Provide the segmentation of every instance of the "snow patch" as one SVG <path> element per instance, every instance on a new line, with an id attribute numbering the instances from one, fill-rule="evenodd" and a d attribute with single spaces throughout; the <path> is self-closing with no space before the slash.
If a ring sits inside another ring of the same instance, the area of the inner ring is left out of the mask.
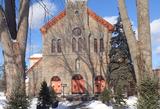
<path id="1" fill-rule="evenodd" d="M 4 109 L 4 108 L 6 105 L 6 98 L 4 93 L 2 92 L 0 92 L 0 109 Z"/>
<path id="2" fill-rule="evenodd" d="M 37 101 L 39 99 L 35 98 L 33 99 L 32 100 L 31 105 L 29 109 L 36 109 Z"/>
<path id="3" fill-rule="evenodd" d="M 31 58 L 40 58 L 44 55 L 40 54 L 34 54 L 29 57 Z"/>
<path id="4" fill-rule="evenodd" d="M 89 105 L 84 108 L 95 109 L 113 109 L 113 107 L 112 106 L 108 106 L 104 104 L 100 101 L 91 101 Z"/>
<path id="5" fill-rule="evenodd" d="M 129 107 L 126 109 L 138 109 L 136 108 L 137 100 L 138 100 L 137 97 L 133 96 L 131 96 L 131 98 L 130 96 L 126 102 Z"/>
<path id="6" fill-rule="evenodd" d="M 113 108 L 112 106 L 108 106 L 100 101 L 98 101 L 93 100 L 93 101 L 88 102 L 90 103 L 86 103 L 84 108 L 91 109 L 113 109 Z M 132 96 L 127 99 L 129 100 L 126 100 L 126 102 L 128 106 L 129 107 L 125 109 L 137 109 L 136 106 L 137 101 L 137 97 L 133 96 Z M 69 109 L 69 107 L 75 105 L 71 102 L 67 101 L 62 101 L 64 102 L 59 102 L 59 104 L 57 108 L 53 108 L 56 109 Z M 4 109 L 4 108 L 6 105 L 6 98 L 4 93 L 2 92 L 0 92 L 0 109 Z M 28 109 L 36 109 L 37 102 L 37 98 L 33 98 L 35 99 L 32 99 L 30 108 Z M 80 108 L 75 108 L 78 109 Z"/>
<path id="7" fill-rule="evenodd" d="M 53 109 L 70 109 L 67 107 L 74 105 L 72 103 L 68 101 L 63 101 L 65 102 L 59 102 L 58 107 L 56 108 Z"/>
<path id="8" fill-rule="evenodd" d="M 19 42 L 16 40 L 12 39 L 13 44 L 14 43 Z"/>

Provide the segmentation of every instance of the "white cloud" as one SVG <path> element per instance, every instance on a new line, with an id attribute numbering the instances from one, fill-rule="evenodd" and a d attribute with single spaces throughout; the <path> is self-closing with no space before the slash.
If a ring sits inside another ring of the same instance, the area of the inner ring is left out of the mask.
<path id="1" fill-rule="evenodd" d="M 103 18 L 105 19 L 105 20 L 114 25 L 115 23 L 116 25 L 118 16 L 108 16 Z"/>
<path id="2" fill-rule="evenodd" d="M 154 34 L 160 34 L 160 19 L 155 19 L 157 20 L 153 20 L 150 25 L 151 27 L 151 33 Z"/>
<path id="3" fill-rule="evenodd" d="M 157 46 L 160 42 L 160 18 L 158 19 L 153 20 L 150 24 L 151 29 L 152 41 L 154 45 L 156 44 Z"/>
<path id="4" fill-rule="evenodd" d="M 40 28 L 44 23 L 45 18 L 47 17 L 51 17 L 57 10 L 56 5 L 52 2 L 49 0 L 44 0 L 37 2 L 31 5 L 30 9 L 29 10 L 29 22 L 30 28 L 34 29 L 35 28 Z M 45 8 L 45 9 L 43 8 L 44 6 Z"/>

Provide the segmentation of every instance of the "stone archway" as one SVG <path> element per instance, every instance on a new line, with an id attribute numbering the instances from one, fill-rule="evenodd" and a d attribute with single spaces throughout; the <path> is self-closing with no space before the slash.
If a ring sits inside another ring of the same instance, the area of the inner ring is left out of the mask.
<path id="1" fill-rule="evenodd" d="M 53 90 L 54 90 L 56 94 L 61 94 L 62 90 L 62 86 L 61 79 L 57 76 L 53 76 L 51 79 L 51 86 Z"/>
<path id="2" fill-rule="evenodd" d="M 97 93 L 98 94 L 103 92 L 106 87 L 106 83 L 104 78 L 102 77 L 104 76 L 99 75 L 95 77 L 94 89 L 95 93 Z"/>
<path id="3" fill-rule="evenodd" d="M 71 84 L 71 88 L 72 94 L 84 94 L 85 92 L 85 82 L 83 78 L 80 74 L 76 74 L 72 77 Z"/>

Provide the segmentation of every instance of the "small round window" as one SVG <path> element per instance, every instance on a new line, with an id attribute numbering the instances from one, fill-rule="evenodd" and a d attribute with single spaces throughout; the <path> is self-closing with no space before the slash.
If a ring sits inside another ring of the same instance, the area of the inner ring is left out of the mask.
<path id="1" fill-rule="evenodd" d="M 75 12 L 76 15 L 79 15 L 79 11 L 77 9 Z"/>
<path id="2" fill-rule="evenodd" d="M 81 29 L 78 27 L 77 27 L 72 30 L 72 34 L 76 36 L 80 36 L 81 34 Z"/>

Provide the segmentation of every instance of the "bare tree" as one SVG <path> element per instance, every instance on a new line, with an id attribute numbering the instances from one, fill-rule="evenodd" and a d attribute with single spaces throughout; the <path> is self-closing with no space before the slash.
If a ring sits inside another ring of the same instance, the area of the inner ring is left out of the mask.
<path id="1" fill-rule="evenodd" d="M 137 40 L 135 35 L 132 29 L 131 23 L 128 16 L 127 11 L 125 4 L 125 0 L 118 0 L 119 5 L 119 9 L 121 16 L 124 29 L 128 43 L 130 50 L 132 60 L 134 67 L 137 83 L 139 85 L 141 79 L 143 79 L 144 75 L 148 77 L 152 77 L 152 67 L 151 50 L 151 41 L 150 28 L 149 21 L 148 4 L 148 0 L 136 0 L 137 4 L 138 28 L 138 40 Z"/>
<path id="2" fill-rule="evenodd" d="M 0 6 L 0 41 L 2 44 L 3 49 L 4 53 L 4 61 L 6 76 L 6 90 L 7 88 L 6 94 L 9 98 L 10 93 L 11 95 L 11 90 L 13 89 L 16 79 L 18 73 L 22 74 L 21 75 L 22 80 L 24 81 L 25 63 L 25 54 L 27 41 L 28 25 L 29 4 L 29 2 L 31 0 L 20 0 L 19 6 L 18 17 L 18 23 L 16 23 L 16 13 L 15 0 L 5 0 L 5 9 L 4 11 L 2 6 Z"/>

